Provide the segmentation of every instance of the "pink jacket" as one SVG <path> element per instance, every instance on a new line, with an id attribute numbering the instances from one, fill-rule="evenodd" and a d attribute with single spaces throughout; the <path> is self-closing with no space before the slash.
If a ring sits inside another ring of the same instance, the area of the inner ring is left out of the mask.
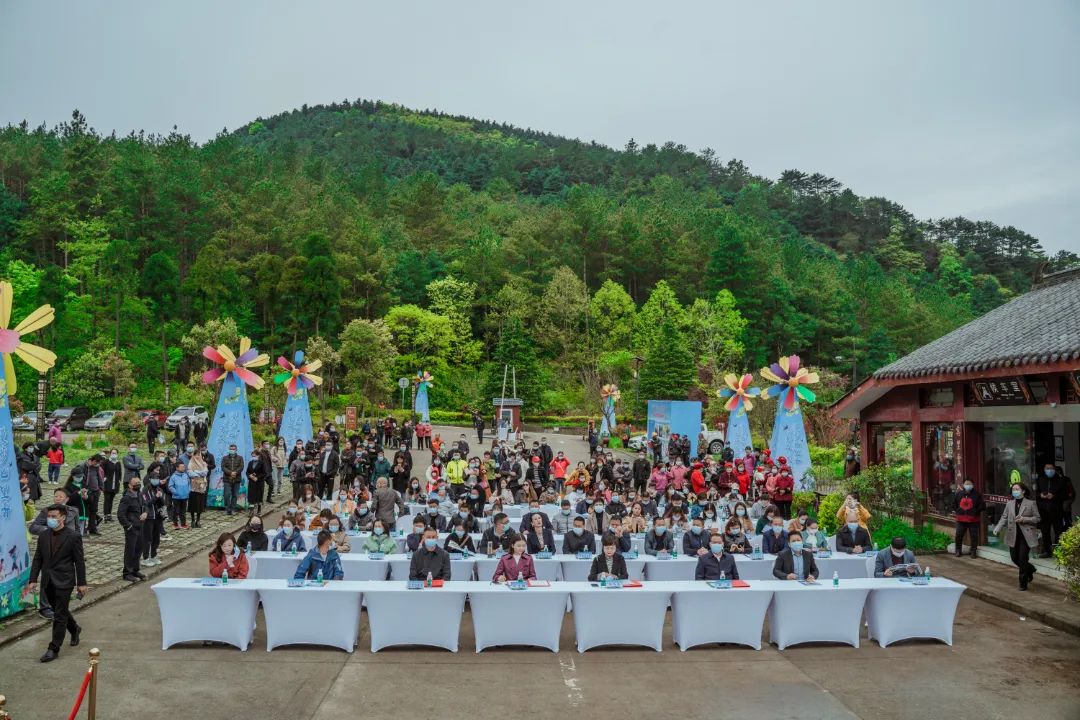
<path id="1" fill-rule="evenodd" d="M 494 573 L 492 577 L 492 581 L 496 581 L 500 575 L 505 576 L 507 580 L 516 580 L 519 572 L 524 580 L 536 579 L 536 574 L 532 557 L 527 553 L 523 554 L 520 560 L 516 560 L 511 552 L 501 557 Z"/>
<path id="2" fill-rule="evenodd" d="M 671 470 L 671 482 L 677 489 L 681 490 L 686 482 L 688 476 L 689 470 L 686 466 L 674 465 Z"/>
<path id="3" fill-rule="evenodd" d="M 656 489 L 659 494 L 662 494 L 666 487 L 670 479 L 670 474 L 665 469 L 654 469 L 651 474 L 650 481 Z"/>

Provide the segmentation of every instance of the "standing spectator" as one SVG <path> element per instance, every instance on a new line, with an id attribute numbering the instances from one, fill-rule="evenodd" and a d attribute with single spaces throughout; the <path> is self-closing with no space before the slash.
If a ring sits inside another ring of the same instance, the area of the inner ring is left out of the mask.
<path id="1" fill-rule="evenodd" d="M 1011 559 L 1018 568 L 1019 574 L 1019 590 L 1026 591 L 1036 571 L 1029 559 L 1031 549 L 1035 547 L 1038 539 L 1037 529 L 1041 520 L 1037 504 L 1030 499 L 1031 492 L 1023 482 L 1014 482 L 1011 487 L 1012 500 L 1006 504 L 1004 512 L 992 532 L 997 536 L 1004 527 L 1006 530 L 1005 543 L 1010 549 Z"/>
<path id="2" fill-rule="evenodd" d="M 953 509 L 956 520 L 956 528 L 954 541 L 956 557 L 961 557 L 963 553 L 963 544 L 965 533 L 970 534 L 970 557 L 975 557 L 978 540 L 980 521 L 985 505 L 982 496 L 975 488 L 971 479 L 965 479 L 962 487 L 958 488 L 953 500 Z"/>
<path id="3" fill-rule="evenodd" d="M 146 421 L 146 436 L 149 454 L 154 456 L 155 448 L 155 444 L 157 441 L 159 433 L 159 427 L 156 415 L 151 414 Z"/>
<path id="4" fill-rule="evenodd" d="M 269 453 L 264 453 L 256 449 L 252 451 L 251 458 L 246 467 L 246 476 L 248 480 L 248 500 L 249 506 L 254 508 L 255 514 L 261 514 L 265 488 L 271 471 L 265 464 Z"/>
<path id="5" fill-rule="evenodd" d="M 599 442 L 599 436 L 595 427 L 594 421 L 590 420 L 588 424 L 586 439 L 588 440 L 590 456 L 595 455 L 596 453 Z"/>
<path id="6" fill-rule="evenodd" d="M 844 468 L 843 474 L 844 478 L 849 478 L 859 474 L 861 471 L 861 463 L 857 455 L 855 447 L 849 447 L 845 457 Z"/>
<path id="7" fill-rule="evenodd" d="M 115 496 L 121 491 L 122 468 L 117 450 L 110 449 L 105 460 L 102 464 L 104 500 L 104 523 L 113 521 L 112 513 Z"/>
<path id="8" fill-rule="evenodd" d="M 288 452 L 284 438 L 279 436 L 273 449 L 270 456 L 273 473 L 272 488 L 272 492 L 280 492 L 281 490 L 283 476 L 288 466 Z"/>
<path id="9" fill-rule="evenodd" d="M 329 499 L 334 486 L 334 482 L 339 468 L 340 459 L 333 449 L 332 442 L 326 441 L 322 447 L 322 451 L 318 459 L 318 494 L 320 498 Z"/>
<path id="10" fill-rule="evenodd" d="M 142 458 L 138 454 L 137 447 L 134 443 L 130 443 L 128 447 L 128 453 L 124 457 L 122 462 L 124 473 L 124 481 L 126 482 L 133 477 L 141 479 L 144 466 Z"/>
<path id="11" fill-rule="evenodd" d="M 62 445 L 54 440 L 50 440 L 49 448 L 46 452 L 48 467 L 48 482 L 52 484 L 58 484 L 60 476 L 61 468 L 65 461 L 65 454 Z"/>
<path id="12" fill-rule="evenodd" d="M 184 463 L 178 462 L 168 481 L 168 488 L 172 498 L 171 514 L 174 529 L 183 528 L 188 529 L 187 512 L 187 503 L 191 488 L 191 483 Z"/>
<path id="13" fill-rule="evenodd" d="M 124 532 L 124 549 L 122 578 L 130 583 L 146 578 L 140 571 L 139 559 L 143 540 L 143 526 L 148 517 L 148 512 L 144 506 L 141 492 L 141 482 L 138 477 L 133 477 L 128 480 L 127 486 L 128 490 L 122 497 L 119 504 L 117 514 L 118 521 Z"/>
<path id="14" fill-rule="evenodd" d="M 50 662 L 56 659 L 66 633 L 70 634 L 72 647 L 79 645 L 81 629 L 71 615 L 69 607 L 72 590 L 77 587 L 80 596 L 88 592 L 85 569 L 82 540 L 78 532 L 66 527 L 67 511 L 65 506 L 57 504 L 49 507 L 47 523 L 49 531 L 39 536 L 27 588 L 30 593 L 36 592 L 40 576 L 42 591 L 46 596 L 54 614 L 51 641 L 45 654 L 40 658 L 41 662 Z"/>
<path id="15" fill-rule="evenodd" d="M 1073 523 L 1073 505 L 1076 494 L 1072 479 L 1065 475 L 1060 466 L 1057 466 L 1055 471 L 1057 476 L 1060 476 L 1064 490 L 1064 495 L 1061 509 L 1059 538 Z"/>
<path id="16" fill-rule="evenodd" d="M 230 444 L 227 455 L 223 458 L 221 463 L 223 487 L 223 503 L 227 516 L 233 515 L 236 511 L 237 497 L 242 480 L 242 475 L 244 468 L 244 460 L 238 455 L 236 444 Z"/>
<path id="17" fill-rule="evenodd" d="M 790 518 L 791 505 L 793 498 L 794 483 L 791 473 L 791 468 L 785 465 L 780 468 L 779 478 L 777 478 L 774 491 L 772 495 L 772 501 L 777 507 L 782 518 Z"/>
<path id="18" fill-rule="evenodd" d="M 1043 470 L 1036 480 L 1035 498 L 1040 519 L 1039 526 L 1042 539 L 1041 558 L 1048 558 L 1052 556 L 1052 549 L 1060 537 L 1062 531 L 1061 521 L 1067 490 L 1065 480 L 1059 476 L 1053 462 L 1049 461 L 1044 464 Z"/>
<path id="19" fill-rule="evenodd" d="M 188 506 L 188 510 L 191 515 L 191 527 L 200 528 L 201 514 L 205 510 L 208 485 L 209 468 L 204 458 L 201 450 L 196 450 L 193 454 L 187 469 L 191 484 Z"/>
<path id="20" fill-rule="evenodd" d="M 47 433 L 47 440 L 50 444 L 54 441 L 61 446 L 63 445 L 63 436 L 58 422 L 54 420 L 49 423 L 49 427 Z"/>
<path id="21" fill-rule="evenodd" d="M 485 428 L 485 421 L 483 416 L 479 412 L 475 411 L 473 413 L 473 426 L 477 434 L 478 444 L 483 444 L 483 435 Z"/>
<path id="22" fill-rule="evenodd" d="M 376 481 L 376 488 L 371 501 L 370 509 L 377 521 L 381 521 L 389 528 L 395 527 L 396 517 L 405 513 L 406 509 L 401 497 L 398 492 L 388 486 L 387 478 L 379 477 Z"/>

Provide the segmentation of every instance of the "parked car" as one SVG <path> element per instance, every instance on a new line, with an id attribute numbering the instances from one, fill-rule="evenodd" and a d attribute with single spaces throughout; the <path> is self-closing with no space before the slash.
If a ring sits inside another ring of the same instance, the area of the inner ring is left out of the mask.
<path id="1" fill-rule="evenodd" d="M 61 430 L 79 430 L 83 429 L 86 421 L 90 419 L 93 414 L 89 408 L 83 407 L 68 407 L 54 410 L 47 418 L 47 424 L 55 421 L 59 426 Z"/>
<path id="2" fill-rule="evenodd" d="M 106 410 L 97 413 L 85 421 L 84 430 L 106 430 L 110 428 L 117 417 L 121 412 L 117 410 Z"/>
<path id="3" fill-rule="evenodd" d="M 149 409 L 136 410 L 136 415 L 144 425 L 147 423 L 150 417 L 156 417 L 159 428 L 164 426 L 167 418 L 167 414 L 163 410 Z"/>
<path id="4" fill-rule="evenodd" d="M 37 415 L 37 411 L 28 411 L 12 419 L 12 425 L 14 431 L 34 431 L 36 427 Z"/>
<path id="5" fill-rule="evenodd" d="M 647 450 L 648 444 L 648 438 L 646 434 L 642 434 L 631 437 L 628 444 L 631 449 L 638 451 Z"/>
<path id="6" fill-rule="evenodd" d="M 209 425 L 209 416 L 205 407 L 201 406 L 182 406 L 175 409 L 168 417 L 165 422 L 165 428 L 171 430 L 175 428 L 182 418 L 186 417 L 189 423 L 194 424 L 200 420 Z"/>
<path id="7" fill-rule="evenodd" d="M 711 431 L 705 423 L 701 423 L 701 427 L 698 439 L 698 448 L 706 447 L 709 454 L 720 454 L 723 450 L 725 438 L 724 432 L 718 429 Z"/>

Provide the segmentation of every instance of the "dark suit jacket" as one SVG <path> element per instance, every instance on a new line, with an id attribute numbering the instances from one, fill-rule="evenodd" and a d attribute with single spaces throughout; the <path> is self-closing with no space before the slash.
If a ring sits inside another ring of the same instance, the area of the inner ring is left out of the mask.
<path id="1" fill-rule="evenodd" d="M 601 553 L 593 558 L 588 578 L 589 582 L 595 582 L 599 580 L 599 574 L 607 572 L 607 565 L 603 553 Z M 622 580 L 628 579 L 628 572 L 625 560 L 620 552 L 616 552 L 612 559 L 612 573 Z"/>
<path id="2" fill-rule="evenodd" d="M 580 537 L 572 532 L 565 533 L 562 546 L 562 553 L 567 554 L 576 554 L 579 552 L 584 552 L 595 553 L 596 544 L 594 535 L 586 529 Z"/>
<path id="3" fill-rule="evenodd" d="M 795 572 L 794 567 L 794 561 L 791 548 L 786 548 L 778 554 L 774 563 L 773 574 L 777 579 L 787 579 L 787 575 Z M 804 576 L 812 576 L 818 578 L 819 574 L 812 551 L 804 549 L 802 552 Z"/>
<path id="4" fill-rule="evenodd" d="M 719 580 L 722 571 L 727 579 L 738 580 L 739 576 L 734 556 L 726 552 L 718 559 L 711 553 L 699 557 L 695 571 L 695 580 Z"/>
<path id="5" fill-rule="evenodd" d="M 853 548 L 857 545 L 863 546 L 864 551 L 872 549 L 872 541 L 868 532 L 865 528 L 858 527 L 853 537 L 851 532 L 845 524 L 839 530 L 836 535 L 836 551 L 850 554 L 854 552 Z"/>
<path id="6" fill-rule="evenodd" d="M 330 456 L 325 475 L 330 476 L 335 476 L 338 472 L 340 461 L 338 454 L 334 451 L 330 451 Z M 316 471 L 319 475 L 323 475 L 323 467 L 326 455 L 326 451 L 321 451 L 318 456 L 316 462 Z"/>
<path id="7" fill-rule="evenodd" d="M 131 492 L 129 491 L 124 493 L 120 501 L 117 511 L 117 519 L 120 525 L 127 531 L 141 529 L 143 525 L 143 520 L 139 517 L 145 510 L 141 492 Z"/>
<path id="8" fill-rule="evenodd" d="M 38 542 L 30 573 L 30 582 L 37 582 L 40 575 L 43 588 L 49 584 L 59 590 L 67 590 L 86 584 L 86 577 L 82 539 L 79 532 L 66 526 L 58 532 L 62 537 L 56 553 L 52 553 L 51 542 L 53 532 L 50 530 L 38 536 Z"/>
<path id="9" fill-rule="evenodd" d="M 555 545 L 554 537 L 551 529 L 545 527 L 542 531 L 542 537 L 538 537 L 533 529 L 529 528 L 524 534 L 527 545 L 526 552 L 533 555 L 539 552 L 544 551 L 555 553 L 557 549 Z"/>

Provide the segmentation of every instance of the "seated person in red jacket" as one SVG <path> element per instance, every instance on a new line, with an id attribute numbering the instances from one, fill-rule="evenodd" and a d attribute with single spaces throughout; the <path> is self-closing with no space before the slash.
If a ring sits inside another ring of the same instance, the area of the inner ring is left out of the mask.
<path id="1" fill-rule="evenodd" d="M 513 539 L 511 552 L 501 557 L 493 576 L 493 582 L 503 583 L 520 578 L 524 580 L 536 579 L 535 571 L 532 557 L 526 553 L 526 539 L 519 535 Z"/>
<path id="2" fill-rule="evenodd" d="M 231 533 L 223 533 L 217 540 L 214 548 L 209 555 L 209 576 L 221 578 L 226 570 L 230 579 L 246 579 L 249 570 L 246 555 L 242 553 L 235 555 L 236 544 L 235 539 Z"/>

